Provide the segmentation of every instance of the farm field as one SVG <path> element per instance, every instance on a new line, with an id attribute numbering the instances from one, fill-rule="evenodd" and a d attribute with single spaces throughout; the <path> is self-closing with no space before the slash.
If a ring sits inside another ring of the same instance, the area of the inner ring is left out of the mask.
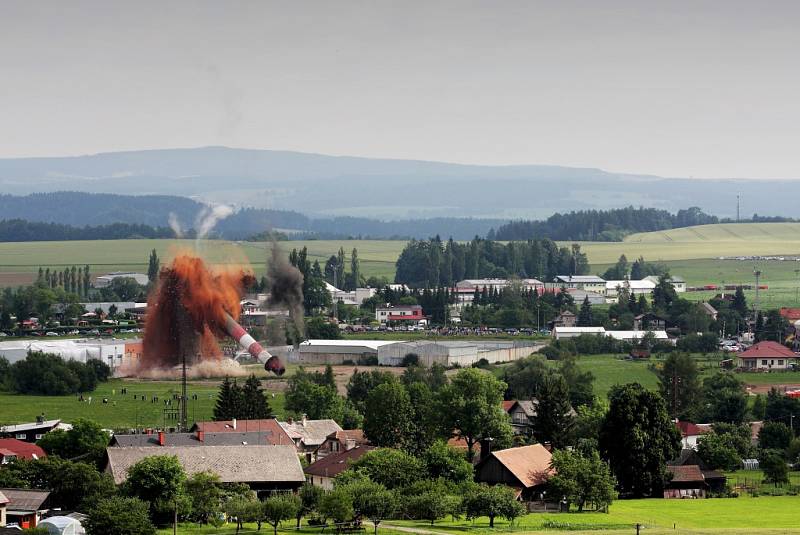
<path id="1" fill-rule="evenodd" d="M 45 418 L 60 419 L 70 422 L 77 418 L 88 418 L 109 429 L 122 429 L 140 427 L 174 427 L 177 422 L 165 421 L 163 411 L 165 407 L 164 400 L 171 399 L 173 394 L 180 394 L 180 383 L 176 381 L 152 381 L 113 379 L 106 383 L 101 383 L 95 391 L 91 393 L 92 401 L 79 401 L 78 396 L 42 396 L 22 395 L 0 392 L 0 425 L 34 421 L 37 416 L 44 414 Z M 190 397 L 188 415 L 190 421 L 211 419 L 216 398 L 219 379 L 199 382 L 190 382 L 188 392 Z M 277 415 L 283 416 L 283 394 L 277 391 L 274 398 L 269 398 L 270 406 Z M 123 386 L 129 391 L 126 395 L 120 394 Z M 107 404 L 101 403 L 105 397 L 109 400 Z M 266 391 L 272 391 L 267 381 Z M 157 402 L 152 401 L 153 396 L 159 397 Z M 197 393 L 198 400 L 190 399 Z M 139 399 L 133 400 L 134 394 Z"/>

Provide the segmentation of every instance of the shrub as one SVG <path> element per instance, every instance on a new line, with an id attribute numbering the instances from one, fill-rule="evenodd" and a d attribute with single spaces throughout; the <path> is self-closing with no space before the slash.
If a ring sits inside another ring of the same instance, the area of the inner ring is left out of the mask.
<path id="1" fill-rule="evenodd" d="M 406 367 L 415 366 L 419 365 L 419 356 L 414 353 L 408 353 L 402 358 L 401 366 Z"/>

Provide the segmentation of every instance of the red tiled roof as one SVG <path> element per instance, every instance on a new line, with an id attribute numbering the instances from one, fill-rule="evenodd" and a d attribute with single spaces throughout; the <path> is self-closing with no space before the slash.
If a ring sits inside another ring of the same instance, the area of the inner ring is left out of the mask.
<path id="1" fill-rule="evenodd" d="M 542 484 L 555 472 L 551 465 L 551 454 L 541 443 L 532 445 L 496 451 L 490 454 L 496 459 L 518 479 L 521 484 L 528 488 Z"/>
<path id="2" fill-rule="evenodd" d="M 356 446 L 351 449 L 327 455 L 308 466 L 304 471 L 307 474 L 316 476 L 333 478 L 347 469 L 350 465 L 369 451 L 376 449 L 370 446 Z"/>
<path id="3" fill-rule="evenodd" d="M 295 443 L 289 435 L 277 421 L 276 419 L 262 419 L 258 420 L 237 420 L 235 428 L 233 426 L 233 421 L 220 421 L 196 422 L 192 429 L 194 431 L 202 431 L 206 433 L 242 432 L 260 432 L 265 433 L 268 445 L 291 445 Z"/>
<path id="4" fill-rule="evenodd" d="M 781 344 L 771 341 L 763 341 L 755 344 L 745 351 L 738 354 L 738 357 L 746 359 L 753 358 L 797 358 L 796 354 Z"/>
<path id="5" fill-rule="evenodd" d="M 337 440 L 341 442 L 345 442 L 348 440 L 353 440 L 358 445 L 364 445 L 369 444 L 369 441 L 365 438 L 363 430 L 359 429 L 353 429 L 351 430 L 346 430 L 336 431 L 330 434 L 329 434 L 327 438 L 332 438 Z"/>
<path id="6" fill-rule="evenodd" d="M 505 412 L 509 412 L 517 403 L 517 401 L 515 400 L 506 400 L 502 401 L 502 407 Z"/>
<path id="7" fill-rule="evenodd" d="M 45 451 L 40 447 L 36 445 L 12 438 L 0 439 L 0 449 L 6 450 L 15 455 L 19 458 L 24 459 L 42 458 L 46 457 Z"/>
<path id="8" fill-rule="evenodd" d="M 683 421 L 676 422 L 676 426 L 681 433 L 682 436 L 695 436 L 708 433 L 711 431 L 706 427 L 697 425 L 691 422 Z"/>
<path id="9" fill-rule="evenodd" d="M 398 315 L 388 314 L 388 320 L 392 321 L 415 320 L 421 320 L 426 318 L 423 314 L 416 314 L 402 315 Z"/>
<path id="10" fill-rule="evenodd" d="M 800 319 L 800 308 L 782 307 L 779 312 L 781 316 L 788 320 L 793 321 Z"/>
<path id="11" fill-rule="evenodd" d="M 681 466 L 667 466 L 667 471 L 673 475 L 671 482 L 704 482 L 705 480 L 704 476 L 698 465 L 683 465 Z"/>

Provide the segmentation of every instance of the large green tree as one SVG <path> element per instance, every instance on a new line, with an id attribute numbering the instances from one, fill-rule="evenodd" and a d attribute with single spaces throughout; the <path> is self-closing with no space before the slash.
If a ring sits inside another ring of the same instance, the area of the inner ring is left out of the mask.
<path id="1" fill-rule="evenodd" d="M 695 361 L 688 353 L 674 352 L 668 355 L 659 374 L 659 385 L 661 394 L 670 410 L 671 417 L 686 420 L 695 421 L 701 409 L 701 391 L 698 378 L 699 374 Z"/>
<path id="2" fill-rule="evenodd" d="M 661 396 L 647 390 L 637 383 L 613 387 L 609 393 L 610 407 L 600 431 L 599 439 L 600 453 L 608 461 L 617 480 L 620 492 L 637 497 L 657 495 L 663 486 L 666 462 L 676 457 L 680 452 L 681 439 L 678 431 L 670 419 L 666 406 Z"/>
<path id="3" fill-rule="evenodd" d="M 155 535 L 156 531 L 149 517 L 147 503 L 135 498 L 113 496 L 101 501 L 91 509 L 87 510 L 88 516 L 83 525 L 88 535 Z"/>
<path id="4" fill-rule="evenodd" d="M 597 451 L 592 450 L 586 453 L 576 450 L 558 450 L 553 455 L 551 463 L 556 472 L 547 482 L 550 496 L 567 501 L 568 507 L 572 504 L 576 505 L 579 511 L 583 511 L 586 504 L 591 503 L 599 510 L 606 510 L 617 495 L 615 488 L 616 482 L 607 463 L 601 459 Z"/>
<path id="5" fill-rule="evenodd" d="M 513 432 L 507 415 L 502 408 L 503 394 L 507 385 L 491 375 L 474 368 L 459 371 L 449 384 L 440 390 L 440 412 L 445 428 L 452 430 L 453 434 L 465 440 L 469 459 L 473 458 L 475 445 L 483 439 L 492 438 L 499 447 L 509 444 Z"/>
<path id="6" fill-rule="evenodd" d="M 282 521 L 293 519 L 296 517 L 297 513 L 302 507 L 301 501 L 297 496 L 290 494 L 276 494 L 266 499 L 262 504 L 264 521 L 273 527 L 274 535 L 277 535 L 277 531 L 279 526 Z"/>
<path id="7" fill-rule="evenodd" d="M 556 448 L 563 448 L 573 443 L 575 421 L 569 397 L 569 390 L 565 379 L 560 374 L 552 374 L 547 377 L 539 394 L 536 414 L 533 420 L 534 435 L 539 442 L 552 444 Z"/>
<path id="8" fill-rule="evenodd" d="M 101 467 L 110 438 L 109 434 L 96 422 L 82 418 L 78 418 L 73 423 L 71 429 L 65 431 L 58 429 L 46 434 L 38 441 L 38 445 L 50 455 L 54 455 L 66 459 L 77 459 L 90 463 L 94 463 L 96 467 Z"/>
<path id="9" fill-rule="evenodd" d="M 173 515 L 173 523 L 177 521 L 178 510 L 185 506 L 187 500 L 184 484 L 186 480 L 186 473 L 175 455 L 154 455 L 143 459 L 129 468 L 127 479 L 124 485 L 124 492 L 128 495 L 142 500 L 148 503 L 153 516 L 158 515 L 165 519 L 170 511 Z"/>
<path id="10" fill-rule="evenodd" d="M 413 425 L 413 409 L 409 395 L 404 386 L 398 382 L 391 382 L 378 385 L 368 396 L 364 411 L 364 434 L 373 444 L 383 447 L 404 447 L 410 444 L 410 436 Z"/>

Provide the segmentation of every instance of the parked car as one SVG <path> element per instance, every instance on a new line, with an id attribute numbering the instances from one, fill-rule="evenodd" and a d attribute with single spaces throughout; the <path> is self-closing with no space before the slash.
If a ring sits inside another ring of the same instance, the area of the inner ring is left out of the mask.
<path id="1" fill-rule="evenodd" d="M 47 331 L 49 332 L 46 332 L 46 336 L 59 336 L 59 333 L 51 331 Z"/>

